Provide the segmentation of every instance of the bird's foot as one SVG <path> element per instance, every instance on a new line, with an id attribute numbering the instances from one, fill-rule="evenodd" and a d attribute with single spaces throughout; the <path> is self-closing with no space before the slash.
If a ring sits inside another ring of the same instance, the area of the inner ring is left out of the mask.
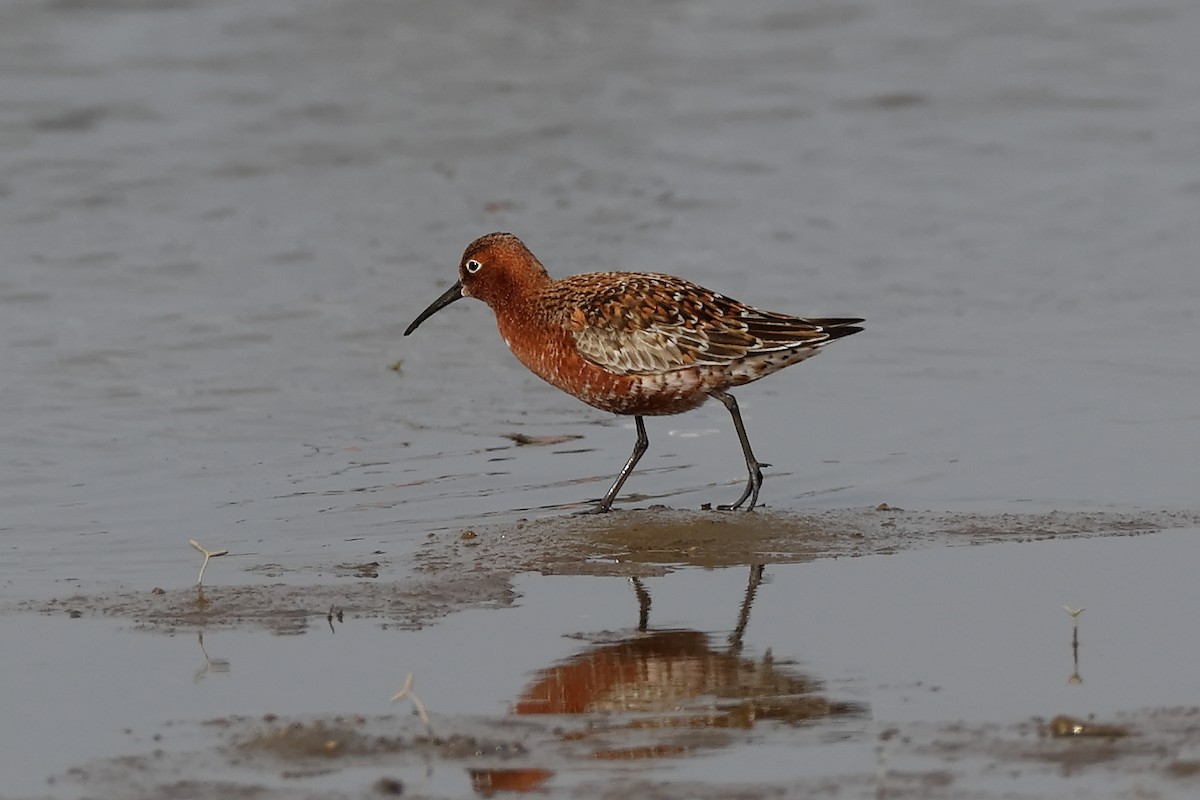
<path id="1" fill-rule="evenodd" d="M 595 506 L 574 512 L 574 516 L 596 515 L 608 513 L 612 511 L 611 504 L 600 503 Z"/>
<path id="2" fill-rule="evenodd" d="M 719 511 L 730 511 L 739 509 L 749 499 L 749 504 L 745 510 L 750 512 L 757 504 L 757 499 L 763 480 L 761 470 L 770 466 L 770 464 L 755 461 L 755 468 L 752 472 L 744 492 L 738 500 L 731 504 L 716 506 Z"/>

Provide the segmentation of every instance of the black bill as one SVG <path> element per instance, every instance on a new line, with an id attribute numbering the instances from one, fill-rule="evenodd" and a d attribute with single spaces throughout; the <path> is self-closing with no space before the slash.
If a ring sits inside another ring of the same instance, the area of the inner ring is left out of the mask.
<path id="1" fill-rule="evenodd" d="M 455 282 L 455 284 L 436 300 L 417 317 L 408 327 L 404 332 L 403 336 L 408 336 L 424 321 L 438 311 L 463 297 L 461 282 Z"/>

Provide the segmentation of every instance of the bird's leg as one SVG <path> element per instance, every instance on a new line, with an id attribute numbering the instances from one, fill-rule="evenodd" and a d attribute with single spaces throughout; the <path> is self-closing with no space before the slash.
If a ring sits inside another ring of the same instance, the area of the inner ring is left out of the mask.
<path id="1" fill-rule="evenodd" d="M 648 437 L 644 425 L 643 416 L 634 416 L 637 433 L 637 438 L 634 450 L 607 493 L 598 505 L 581 513 L 588 514 L 595 514 L 606 513 L 611 510 L 611 505 L 617 494 L 639 460 L 648 448 Z"/>
<path id="2" fill-rule="evenodd" d="M 757 461 L 752 451 L 740 413 L 736 399 L 722 390 L 711 391 L 709 395 L 721 401 L 730 413 L 744 454 L 748 472 L 748 482 L 742 494 L 734 504 L 718 506 L 719 510 L 731 510 L 738 509 L 749 498 L 749 504 L 745 510 L 749 511 L 755 507 L 763 479 L 761 468 L 771 466 Z"/>
<path id="3" fill-rule="evenodd" d="M 639 603 L 639 621 L 637 630 L 642 633 L 648 631 L 648 624 L 649 614 L 652 602 L 650 594 L 638 577 L 634 576 L 629 579 Z"/>
<path id="4" fill-rule="evenodd" d="M 755 598 L 756 593 L 763 580 L 765 565 L 761 564 L 751 565 L 749 579 L 735 628 L 729 637 L 730 652 L 734 654 L 741 654 L 743 647 L 744 636 L 748 623 L 752 604 Z"/>

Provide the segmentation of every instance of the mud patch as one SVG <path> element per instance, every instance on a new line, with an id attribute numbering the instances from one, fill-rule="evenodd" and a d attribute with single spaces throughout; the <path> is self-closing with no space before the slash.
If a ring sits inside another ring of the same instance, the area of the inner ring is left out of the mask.
<path id="1" fill-rule="evenodd" d="M 822 558 L 892 553 L 935 544 L 961 545 L 1099 535 L 1128 535 L 1200 525 L 1200 511 L 1126 513 L 1094 512 L 982 515 L 907 511 L 883 505 L 872 509 L 841 509 L 809 513 L 755 512 L 692 512 L 658 507 L 642 510 L 622 511 L 600 516 L 567 516 L 472 528 L 447 534 L 431 534 L 416 560 L 420 570 L 437 571 L 470 569 L 486 573 L 535 571 L 545 574 L 586 574 L 632 576 L 662 575 L 682 566 L 718 567 L 753 564 L 792 563 Z"/>
<path id="2" fill-rule="evenodd" d="M 407 581 L 317 585 L 213 586 L 75 595 L 43 601 L 26 600 L 0 607 L 0 613 L 33 612 L 81 617 L 103 616 L 131 619 L 141 629 L 169 632 L 179 629 L 263 628 L 278 634 L 302 634 L 314 624 L 331 624 L 344 617 L 382 620 L 385 625 L 413 630 L 460 609 L 511 605 L 515 597 L 510 578 L 519 573 L 640 577 L 664 575 L 679 568 L 796 563 L 818 559 L 893 553 L 931 545 L 973 545 L 1003 541 L 1027 541 L 1071 537 L 1129 535 L 1200 525 L 1200 512 L 1056 512 L 1034 515 L 980 515 L 906 511 L 885 506 L 869 509 L 840 509 L 805 514 L 696 512 L 659 508 L 618 512 L 602 516 L 559 516 L 429 534 L 413 561 L 417 575 Z M 298 570 L 355 579 L 378 576 L 378 562 L 354 562 Z M 278 579 L 290 570 L 268 563 L 245 568 L 247 573 Z"/>
<path id="3" fill-rule="evenodd" d="M 1109 723 L 1130 730 L 1124 737 L 1054 737 L 1046 720 L 1032 719 L 1014 725 L 952 723 L 858 724 L 825 731 L 826 744 L 838 738 L 873 746 L 874 756 L 852 767 L 819 769 L 815 775 L 799 769 L 793 777 L 741 784 L 704 781 L 698 777 L 704 760 L 688 757 L 742 746 L 739 739 L 710 729 L 641 726 L 655 734 L 643 744 L 602 751 L 594 745 L 616 729 L 626 734 L 631 718 L 598 719 L 585 728 L 540 719 L 504 717 L 436 719 L 437 734 L 419 731 L 413 722 L 397 716 L 246 719 L 231 717 L 165 727 L 153 752 L 93 762 L 56 777 L 53 782 L 81 784 L 89 792 L 139 799 L 303 796 L 309 798 L 405 796 L 444 797 L 535 790 L 544 798 L 652 797 L 665 799 L 702 797 L 787 798 L 829 794 L 849 798 L 912 797 L 940 799 L 1055 796 L 1068 776 L 1074 789 L 1085 787 L 1108 796 L 1184 797 L 1195 791 L 1200 780 L 1194 756 L 1200 749 L 1200 708 L 1144 710 L 1115 716 Z M 759 724 L 765 739 L 819 747 L 813 730 Z M 208 739 L 201 749 L 171 750 L 174 739 Z"/>
<path id="4" fill-rule="evenodd" d="M 508 606 L 516 597 L 507 577 L 498 573 L 463 576 L 439 576 L 438 580 L 423 579 L 391 583 L 358 583 L 347 585 L 290 586 L 278 583 L 266 586 L 219 586 L 166 590 L 159 588 L 149 590 L 54 598 L 47 601 L 25 601 L 5 610 L 67 615 L 74 618 L 103 616 L 131 619 L 138 628 L 167 633 L 180 629 L 216 630 L 234 628 L 258 628 L 285 635 L 305 634 L 313 624 L 332 625 L 346 618 L 380 619 L 388 626 L 416 630 L 447 614 L 467 608 Z"/>
<path id="5" fill-rule="evenodd" d="M 1188 707 L 1120 713 L 1106 720 L 1081 720 L 1085 729 L 1099 732 L 1064 735 L 1056 720 L 1034 719 L 1012 726 L 961 723 L 946 725 L 919 723 L 887 729 L 879 735 L 880 775 L 877 782 L 882 796 L 947 798 L 1008 796 L 1002 790 L 980 793 L 978 787 L 1002 775 L 1010 779 L 1012 788 L 1040 789 L 1029 793 L 1044 797 L 1062 778 L 1082 779 L 1070 785 L 1075 789 L 1087 784 L 1104 796 L 1167 797 L 1191 796 L 1200 786 L 1197 756 L 1200 751 L 1200 708 Z M 971 789 L 960 787 L 969 781 Z"/>
<path id="6" fill-rule="evenodd" d="M 93 762 L 51 779 L 52 783 L 75 783 L 102 795 L 161 800 L 165 798 L 296 797 L 381 797 L 407 794 L 406 778 L 433 770 L 433 764 L 467 764 L 471 773 L 515 771 L 507 765 L 529 755 L 525 742 L 532 736 L 546 736 L 544 728 L 511 721 L 463 720 L 444 722 L 445 734 L 415 733 L 405 719 L 391 715 L 283 719 L 270 714 L 262 718 L 222 717 L 199 723 L 168 724 L 154 738 L 160 745 L 150 752 Z M 208 739 L 208 745 L 198 750 L 171 750 L 170 743 L 183 737 Z M 340 784 L 338 791 L 320 787 L 332 780 Z"/>

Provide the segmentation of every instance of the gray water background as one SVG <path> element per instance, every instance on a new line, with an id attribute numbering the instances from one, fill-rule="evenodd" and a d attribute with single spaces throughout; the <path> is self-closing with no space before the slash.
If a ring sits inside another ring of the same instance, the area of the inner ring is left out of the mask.
<path id="1" fill-rule="evenodd" d="M 569 510 L 603 492 L 633 443 L 632 425 L 586 407 L 531 377 L 506 353 L 485 307 L 463 301 L 401 339 L 407 323 L 451 282 L 462 247 L 490 229 L 517 232 L 555 275 L 612 267 L 672 272 L 753 304 L 793 314 L 866 316 L 868 330 L 807 363 L 738 392 L 752 440 L 769 470 L 762 501 L 780 511 L 890 505 L 978 513 L 1195 508 L 1200 430 L 1197 307 L 1200 283 L 1200 6 L 1183 0 L 751 2 L 253 2 L 6 0 L 0 8 L 0 590 L 8 600 L 61 595 L 83 587 L 185 585 L 196 575 L 188 538 L 235 551 L 219 581 L 257 582 L 233 565 L 351 562 L 384 547 L 399 560 L 428 533 Z M 743 471 L 726 412 L 715 404 L 686 416 L 649 421 L 651 450 L 626 488 L 638 500 L 693 508 L 737 496 Z M 1153 585 L 1164 565 L 1130 560 L 1129 584 Z M 517 447 L 512 435 L 584 437 L 555 447 Z"/>
<path id="2" fill-rule="evenodd" d="M 486 307 L 462 302 L 403 340 L 399 333 L 451 280 L 464 244 L 492 228 L 517 231 L 554 274 L 609 268 L 671 271 L 754 304 L 795 314 L 861 314 L 868 332 L 830 347 L 821 358 L 741 391 L 746 422 L 769 472 L 763 501 L 779 509 L 877 504 L 970 511 L 1192 507 L 1200 441 L 1196 310 L 1200 292 L 1200 9 L 1190 3 L 1052 2 L 658 3 L 64 2 L 0 6 L 0 391 L 3 581 L 58 574 L 65 552 L 156 564 L 191 535 L 288 551 L 337 536 L 409 537 L 438 526 L 598 497 L 632 445 L 631 425 L 582 405 L 529 375 L 504 351 Z M 716 407 L 650 423 L 651 451 L 628 490 L 690 507 L 736 493 L 742 467 L 725 411 Z M 515 449 L 507 434 L 584 435 L 579 447 Z"/>

